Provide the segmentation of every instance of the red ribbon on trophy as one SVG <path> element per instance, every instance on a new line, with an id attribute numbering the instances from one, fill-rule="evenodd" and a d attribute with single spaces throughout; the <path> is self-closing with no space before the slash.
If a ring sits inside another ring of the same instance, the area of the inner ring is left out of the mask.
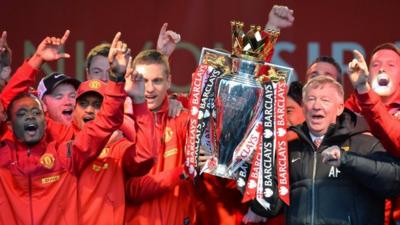
<path id="1" fill-rule="evenodd" d="M 199 124 L 198 118 L 201 96 L 203 88 L 203 78 L 207 73 L 208 65 L 199 65 L 192 77 L 191 91 L 189 97 L 190 112 L 189 121 L 189 130 L 188 134 L 185 148 L 186 154 L 186 165 L 188 168 L 191 177 L 195 177 L 198 173 L 196 172 L 199 150 L 200 149 L 196 149 L 196 141 L 198 122 Z"/>
<path id="2" fill-rule="evenodd" d="M 276 90 L 275 117 L 275 121 L 276 145 L 276 169 L 278 185 L 278 191 L 280 199 L 289 205 L 290 201 L 289 194 L 289 182 L 288 159 L 288 148 L 286 134 L 287 127 L 286 102 L 287 85 L 284 81 L 280 81 L 277 83 Z"/>

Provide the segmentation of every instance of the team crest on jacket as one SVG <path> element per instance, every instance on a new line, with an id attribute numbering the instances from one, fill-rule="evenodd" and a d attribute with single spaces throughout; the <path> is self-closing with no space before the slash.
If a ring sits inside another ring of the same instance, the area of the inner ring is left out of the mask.
<path id="1" fill-rule="evenodd" d="M 170 127 L 166 127 L 165 130 L 164 136 L 165 140 L 166 143 L 170 141 L 171 140 L 173 135 L 173 131 Z"/>
<path id="2" fill-rule="evenodd" d="M 40 163 L 46 168 L 48 169 L 52 169 L 54 166 L 55 159 L 54 156 L 50 153 L 46 153 L 42 155 L 40 159 Z"/>

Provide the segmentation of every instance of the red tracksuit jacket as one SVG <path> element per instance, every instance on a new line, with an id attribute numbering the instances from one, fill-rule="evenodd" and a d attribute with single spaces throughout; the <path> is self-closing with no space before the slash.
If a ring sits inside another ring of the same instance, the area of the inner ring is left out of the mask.
<path id="1" fill-rule="evenodd" d="M 107 146 L 96 159 L 86 167 L 79 179 L 78 193 L 79 197 L 79 210 L 80 214 L 79 221 L 81 225 L 95 225 L 124 224 L 125 204 L 125 182 L 124 171 L 129 175 L 142 175 L 148 172 L 154 163 L 156 154 L 152 145 L 154 126 L 153 117 L 148 110 L 144 111 L 134 112 L 135 127 L 129 128 L 136 130 L 136 139 L 133 143 L 124 138 Z M 145 103 L 142 107 L 147 107 Z"/>
<path id="2" fill-rule="evenodd" d="M 123 124 L 120 128 L 128 139 L 124 139 L 112 144 L 108 143 L 98 158 L 85 169 L 79 179 L 79 200 L 80 224 L 123 224 L 125 204 L 123 166 L 129 174 L 142 174 L 149 170 L 153 162 L 155 154 L 150 141 L 153 135 L 153 123 L 151 122 L 153 118 L 150 113 L 144 114 L 142 112 L 134 115 L 135 122 L 125 115 Z M 16 71 L 2 95 L 2 102 L 7 106 L 14 97 L 19 93 L 28 91 L 28 87 L 33 85 L 35 77 L 38 72 L 26 62 Z M 64 125 L 47 118 L 47 142 L 56 141 L 60 143 L 73 139 L 79 133 L 79 128 L 73 124 L 69 126 Z M 135 143 L 134 138 L 137 135 L 140 142 Z M 100 164 L 104 166 L 99 170 Z M 139 131 L 135 135 L 135 130 Z"/>
<path id="3" fill-rule="evenodd" d="M 156 134 L 156 144 L 158 151 L 157 161 L 148 174 L 141 176 L 132 177 L 126 184 L 127 197 L 131 203 L 127 205 L 126 220 L 126 224 L 137 225 L 157 225 L 196 224 L 195 205 L 193 198 L 193 187 L 190 181 L 182 179 L 180 175 L 183 173 L 184 153 L 184 147 L 187 128 L 188 116 L 187 112 L 182 112 L 177 118 L 168 118 L 168 102 L 166 98 L 159 112 L 154 113 Z M 146 107 L 141 110 L 147 110 Z"/>
<path id="4" fill-rule="evenodd" d="M 123 85 L 119 84 L 108 88 L 102 108 L 93 122 L 89 124 L 71 141 L 59 144 L 55 141 L 47 144 L 44 137 L 40 143 L 30 148 L 16 140 L 15 136 L 9 133 L 1 139 L 0 156 L 0 224 L 9 224 L 78 224 L 78 217 L 77 178 L 87 164 L 96 158 L 105 145 L 112 132 L 122 124 L 124 96 Z"/>

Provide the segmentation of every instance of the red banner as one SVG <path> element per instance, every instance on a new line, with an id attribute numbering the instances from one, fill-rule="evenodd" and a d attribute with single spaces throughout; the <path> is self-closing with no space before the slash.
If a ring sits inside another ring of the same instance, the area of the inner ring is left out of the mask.
<path id="1" fill-rule="evenodd" d="M 272 62 L 278 64 L 295 68 L 297 77 L 303 79 L 307 65 L 319 55 L 332 55 L 343 66 L 352 59 L 351 49 L 357 48 L 368 54 L 377 45 L 384 42 L 400 42 L 400 29 L 395 25 L 400 19 L 398 11 L 400 4 L 398 0 L 378 1 L 347 1 L 343 0 L 329 1 L 307 0 L 309 1 L 219 0 L 185 1 L 181 0 L 159 1 L 155 0 L 141 1 L 97 1 L 93 0 L 77 1 L 40 1 L 2 0 L 0 4 L 0 30 L 7 30 L 9 43 L 13 51 L 13 63 L 14 71 L 24 58 L 33 53 L 34 49 L 46 35 L 62 35 L 66 28 L 72 31 L 64 50 L 71 54 L 71 58 L 43 67 L 45 71 L 63 71 L 80 79 L 84 79 L 84 61 L 89 50 L 95 45 L 105 41 L 111 41 L 117 31 L 122 31 L 122 37 L 130 46 L 134 54 L 145 48 L 155 48 L 159 30 L 164 22 L 169 22 L 169 28 L 181 34 L 182 40 L 172 58 L 172 71 L 174 87 L 189 87 L 191 76 L 196 67 L 201 47 L 222 48 L 231 49 L 230 20 L 240 20 L 247 24 L 265 24 L 270 10 L 273 4 L 286 4 L 294 10 L 295 20 L 294 26 L 283 31 L 278 41 Z"/>
<path id="2" fill-rule="evenodd" d="M 275 130 L 276 136 L 276 152 L 275 150 L 276 158 L 276 171 L 278 183 L 278 190 L 280 198 L 288 205 L 290 201 L 289 194 L 290 189 L 289 180 L 288 155 L 288 148 L 286 136 L 287 125 L 286 110 L 286 92 L 287 87 L 285 82 L 281 81 L 277 83 L 276 91 L 275 114 L 275 122 L 276 126 Z"/>

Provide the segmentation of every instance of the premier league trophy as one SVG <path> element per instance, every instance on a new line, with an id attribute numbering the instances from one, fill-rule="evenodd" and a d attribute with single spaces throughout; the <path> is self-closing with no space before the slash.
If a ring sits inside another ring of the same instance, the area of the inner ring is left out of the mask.
<path id="1" fill-rule="evenodd" d="M 243 23 L 231 21 L 232 41 L 232 65 L 231 70 L 228 74 L 218 77 L 216 83 L 215 106 L 216 118 L 215 122 L 216 142 L 214 159 L 216 168 L 210 168 L 208 172 L 217 176 L 228 178 L 232 178 L 232 173 L 228 172 L 228 167 L 231 163 L 234 151 L 243 138 L 250 124 L 254 119 L 262 104 L 263 94 L 263 89 L 259 81 L 255 78 L 259 75 L 260 69 L 264 67 L 264 61 L 267 56 L 262 53 L 269 54 L 271 48 L 269 48 L 266 38 L 262 38 L 260 26 L 251 26 L 246 35 L 243 31 Z M 263 52 L 266 48 L 270 49 Z M 275 39 L 269 41 L 275 42 Z"/>
<path id="2" fill-rule="evenodd" d="M 292 73 L 292 68 L 289 68 L 267 63 L 271 58 L 273 46 L 276 42 L 279 32 L 268 30 L 264 33 L 259 26 L 251 26 L 247 33 L 243 33 L 243 22 L 231 22 L 232 34 L 232 54 L 222 51 L 203 48 L 199 66 L 192 77 L 191 91 L 189 96 L 190 108 L 188 137 L 185 148 L 186 154 L 186 164 L 192 177 L 197 175 L 198 169 L 199 155 L 212 155 L 200 172 L 204 172 L 226 178 L 235 179 L 239 190 L 243 193 L 243 202 L 255 199 L 266 209 L 270 209 L 274 197 L 278 195 L 285 203 L 289 205 L 289 194 L 288 157 L 286 135 L 286 83 Z"/>
<path id="3" fill-rule="evenodd" d="M 217 118 L 216 119 L 216 137 L 218 156 L 217 167 L 213 174 L 223 177 L 230 177 L 226 167 L 231 163 L 234 150 L 241 141 L 246 131 L 250 121 L 252 120 L 261 104 L 263 94 L 262 87 L 254 78 L 260 65 L 253 61 L 238 58 L 234 58 L 234 65 L 237 65 L 236 72 L 237 73 L 225 75 L 217 79 L 216 86 L 217 90 L 215 104 Z"/>

